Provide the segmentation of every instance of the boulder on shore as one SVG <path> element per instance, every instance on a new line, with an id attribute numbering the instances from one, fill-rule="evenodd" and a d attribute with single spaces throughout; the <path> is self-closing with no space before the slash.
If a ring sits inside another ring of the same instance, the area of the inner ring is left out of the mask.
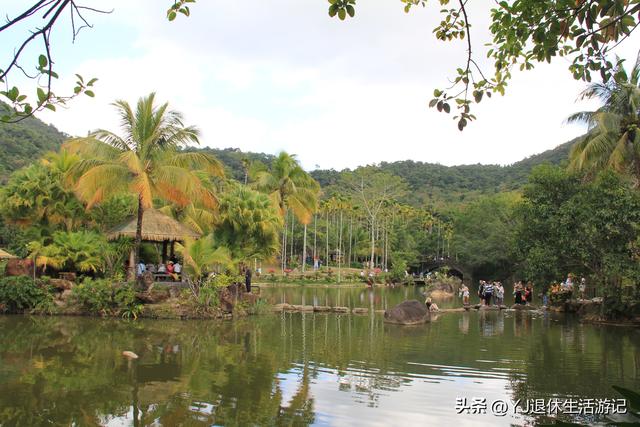
<path id="1" fill-rule="evenodd" d="M 30 259 L 9 259 L 5 267 L 5 276 L 31 276 L 33 273 L 33 261 Z"/>
<path id="2" fill-rule="evenodd" d="M 424 304 L 416 300 L 409 300 L 401 303 L 389 310 L 385 311 L 384 316 L 384 321 L 388 323 L 407 325 L 421 324 L 430 320 L 430 312 Z"/>

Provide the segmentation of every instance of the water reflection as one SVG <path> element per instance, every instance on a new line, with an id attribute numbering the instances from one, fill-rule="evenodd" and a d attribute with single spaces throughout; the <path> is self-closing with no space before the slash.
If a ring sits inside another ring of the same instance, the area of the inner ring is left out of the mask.
<path id="1" fill-rule="evenodd" d="M 80 425 L 311 425 L 412 425 L 427 422 L 469 424 L 521 424 L 528 420 L 521 416 L 455 415 L 456 397 L 483 397 L 488 400 L 563 397 L 614 397 L 611 384 L 640 388 L 639 333 L 632 329 L 593 327 L 547 316 L 536 318 L 524 313 L 484 312 L 448 313 L 429 325 L 402 327 L 383 324 L 381 316 L 349 316 L 299 313 L 257 317 L 224 323 L 188 321 L 154 321 L 128 322 L 99 319 L 0 317 L 0 425 Z M 121 357 L 122 350 L 132 350 L 141 357 L 134 361 Z M 376 293 L 366 292 L 363 301 L 375 305 Z"/>

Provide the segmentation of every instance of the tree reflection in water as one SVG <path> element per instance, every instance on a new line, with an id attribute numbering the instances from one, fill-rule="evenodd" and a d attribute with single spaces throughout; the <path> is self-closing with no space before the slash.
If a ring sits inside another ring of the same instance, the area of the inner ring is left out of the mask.
<path id="1" fill-rule="evenodd" d="M 633 329 L 594 327 L 565 320 L 520 313 L 489 312 L 444 314 L 430 324 L 410 328 L 384 324 L 380 315 L 290 314 L 268 315 L 222 323 L 201 321 L 136 321 L 8 316 L 0 318 L 0 421 L 3 426 L 78 425 L 290 425 L 364 423 L 393 419 L 393 423 L 461 420 L 454 410 L 456 396 L 509 397 L 513 399 L 547 398 L 551 396 L 613 397 L 612 384 L 638 389 L 640 384 L 639 333 Z M 121 356 L 123 350 L 135 351 L 141 358 L 131 361 Z M 371 305 L 370 296 L 364 293 L 364 301 Z M 508 418 L 496 422 L 519 422 Z"/>

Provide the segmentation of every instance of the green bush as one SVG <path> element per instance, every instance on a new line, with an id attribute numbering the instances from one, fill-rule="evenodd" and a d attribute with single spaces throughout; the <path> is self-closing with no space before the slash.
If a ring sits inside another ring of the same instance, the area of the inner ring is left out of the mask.
<path id="1" fill-rule="evenodd" d="M 83 309 L 93 314 L 108 315 L 106 316 L 121 315 L 124 317 L 132 317 L 137 318 L 138 314 L 142 311 L 142 306 L 136 298 L 135 291 L 132 284 L 126 283 L 115 283 L 111 280 L 105 279 L 95 279 L 85 278 L 83 282 L 73 288 L 71 297 L 72 301 Z"/>
<path id="2" fill-rule="evenodd" d="M 27 311 L 35 313 L 50 313 L 54 310 L 53 297 L 51 289 L 47 284 L 40 281 L 34 283 L 33 279 L 25 276 L 18 276 L 14 277 L 7 277 L 0 279 L 0 312 L 19 313 Z"/>
<path id="3" fill-rule="evenodd" d="M 221 273 L 203 280 L 193 283 L 188 292 L 182 294 L 189 304 L 194 305 L 196 312 L 206 313 L 215 308 L 219 305 L 219 293 L 221 289 L 234 283 L 243 283 L 244 278 L 239 275 Z"/>
<path id="4" fill-rule="evenodd" d="M 406 280 L 407 263 L 404 261 L 395 262 L 389 274 L 389 278 L 392 283 L 400 283 Z"/>

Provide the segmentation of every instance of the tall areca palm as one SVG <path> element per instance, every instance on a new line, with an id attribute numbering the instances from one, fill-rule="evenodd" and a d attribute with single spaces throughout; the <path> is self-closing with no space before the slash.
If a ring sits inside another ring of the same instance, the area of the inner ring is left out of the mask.
<path id="1" fill-rule="evenodd" d="M 287 211 L 291 211 L 295 217 L 304 225 L 303 266 L 306 258 L 306 241 L 307 227 L 317 209 L 320 187 L 318 183 L 302 168 L 296 159 L 295 155 L 290 155 L 282 151 L 273 162 L 268 170 L 257 171 L 254 175 L 254 185 L 258 190 L 268 193 L 275 205 L 279 207 L 280 213 L 284 217 Z M 286 256 L 283 242 L 283 258 Z"/>
<path id="2" fill-rule="evenodd" d="M 612 167 L 620 172 L 627 173 L 633 177 L 636 186 L 640 186 L 640 56 L 631 72 L 627 73 L 623 67 L 619 66 L 613 78 L 609 82 L 591 84 L 581 95 L 581 99 L 599 99 L 603 105 L 595 111 L 581 112 L 574 114 L 567 119 L 568 122 L 586 123 L 589 127 L 589 131 L 585 137 L 573 146 L 570 155 L 570 167 L 576 170 L 583 170 L 587 172 L 595 172 L 606 167 Z"/>
<path id="3" fill-rule="evenodd" d="M 75 189 L 77 196 L 87 204 L 87 209 L 116 194 L 129 193 L 137 197 L 138 204 L 136 236 L 134 246 L 134 264 L 137 260 L 142 234 L 142 223 L 145 209 L 152 208 L 155 197 L 183 206 L 193 201 L 197 201 L 210 208 L 216 207 L 216 199 L 207 174 L 223 175 L 222 165 L 213 157 L 204 153 L 192 152 L 182 152 L 180 149 L 198 141 L 199 130 L 192 126 L 184 126 L 181 113 L 168 109 L 168 103 L 155 105 L 155 93 L 151 94 L 138 100 L 135 110 L 126 101 L 120 100 L 113 103 L 120 117 L 122 136 L 107 130 L 99 130 L 84 138 L 71 139 L 63 148 L 79 154 L 82 158 L 68 175 L 75 180 Z"/>

